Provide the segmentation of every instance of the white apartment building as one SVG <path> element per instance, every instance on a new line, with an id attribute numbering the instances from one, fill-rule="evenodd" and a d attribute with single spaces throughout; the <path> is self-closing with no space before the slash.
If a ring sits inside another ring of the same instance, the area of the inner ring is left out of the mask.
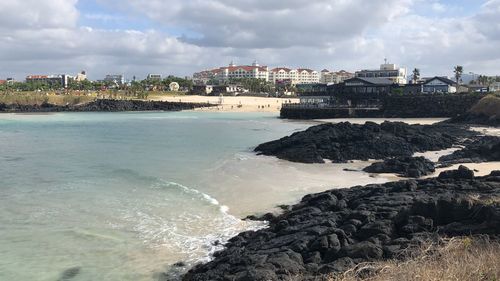
<path id="1" fill-rule="evenodd" d="M 193 74 L 193 81 L 198 82 L 206 83 L 210 80 L 213 79 L 221 81 L 226 81 L 230 79 L 261 79 L 269 82 L 269 70 L 267 66 L 260 66 L 256 61 L 251 65 L 245 65 L 237 66 L 232 62 L 226 67 L 221 67 L 217 69 L 209 70 Z"/>
<path id="2" fill-rule="evenodd" d="M 319 72 L 309 69 L 303 69 L 305 68 L 297 69 L 293 69 L 282 67 L 278 67 L 280 68 L 275 68 L 270 71 L 269 76 L 269 81 L 275 84 L 278 83 L 287 83 L 292 85 L 303 84 L 308 84 L 319 83 Z"/>
<path id="3" fill-rule="evenodd" d="M 407 72 L 406 68 L 400 68 L 395 64 L 390 64 L 386 63 L 381 65 L 379 70 L 363 70 L 355 72 L 355 77 L 364 78 L 386 78 L 391 80 L 397 84 L 407 84 Z"/>
<path id="4" fill-rule="evenodd" d="M 81 71 L 81 72 L 77 74 L 74 78 L 75 81 L 77 82 L 81 82 L 87 80 L 87 78 L 86 71 Z"/>
<path id="5" fill-rule="evenodd" d="M 343 70 L 336 72 L 330 71 L 326 69 L 324 69 L 320 74 L 320 83 L 327 84 L 338 84 L 348 79 L 354 78 L 354 74 Z"/>

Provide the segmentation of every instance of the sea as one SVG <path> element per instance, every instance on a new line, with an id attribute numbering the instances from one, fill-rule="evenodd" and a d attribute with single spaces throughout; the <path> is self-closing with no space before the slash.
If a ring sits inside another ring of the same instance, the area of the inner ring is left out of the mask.
<path id="1" fill-rule="evenodd" d="M 302 130 L 318 123 L 313 121 L 290 121 L 279 119 L 276 113 L 241 113 L 184 111 L 180 112 L 0 114 L 0 280 L 156 280 L 178 274 L 197 263 L 209 261 L 212 253 L 221 249 L 226 240 L 243 231 L 265 228 L 267 223 L 244 220 L 246 216 L 279 211 L 278 205 L 297 203 L 304 194 L 332 189 L 395 180 L 390 176 L 375 176 L 357 171 L 371 163 L 358 161 L 342 164 L 299 164 L 259 155 L 252 151 L 256 145 Z M 182 267 L 172 266 L 181 261 Z"/>

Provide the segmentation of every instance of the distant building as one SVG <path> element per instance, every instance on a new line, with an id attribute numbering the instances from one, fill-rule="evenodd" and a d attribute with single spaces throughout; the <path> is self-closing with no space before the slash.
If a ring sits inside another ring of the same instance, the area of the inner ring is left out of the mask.
<path id="1" fill-rule="evenodd" d="M 354 78 L 354 74 L 343 70 L 336 72 L 332 72 L 326 69 L 325 69 L 321 71 L 320 76 L 320 81 L 318 82 L 325 84 L 336 84 L 341 83 L 348 79 Z"/>
<path id="2" fill-rule="evenodd" d="M 69 76 L 65 74 L 60 74 L 62 75 L 30 75 L 26 77 L 26 82 L 29 83 L 43 83 L 48 85 L 52 87 L 55 87 L 66 88 L 68 85 Z"/>
<path id="3" fill-rule="evenodd" d="M 119 74 L 117 75 L 106 75 L 106 77 L 104 79 L 105 82 L 108 82 L 116 84 L 119 86 L 121 86 L 125 84 L 125 80 L 123 75 Z"/>
<path id="4" fill-rule="evenodd" d="M 248 90 L 243 88 L 241 85 L 194 85 L 191 91 L 191 94 L 198 95 L 206 95 L 217 96 L 223 94 L 229 94 L 236 95 L 246 93 L 248 92 Z"/>
<path id="5" fill-rule="evenodd" d="M 461 83 L 464 84 L 469 84 L 473 81 L 478 81 L 478 80 L 481 75 L 473 73 L 474 72 L 468 72 L 470 73 L 466 73 L 462 74 L 461 79 Z"/>
<path id="6" fill-rule="evenodd" d="M 162 79 L 162 75 L 160 74 L 148 74 L 147 76 L 147 80 L 152 80 L 161 81 Z"/>
<path id="7" fill-rule="evenodd" d="M 355 77 L 364 78 L 382 78 L 389 79 L 398 84 L 407 84 L 407 70 L 404 68 L 400 68 L 396 66 L 398 65 L 386 63 L 381 65 L 379 70 L 363 70 L 355 72 Z"/>
<path id="8" fill-rule="evenodd" d="M 343 86 L 345 88 L 344 92 L 356 93 L 359 94 L 380 94 L 391 93 L 393 88 L 396 83 L 392 79 L 386 78 L 368 78 L 356 77 L 344 81 Z"/>
<path id="9" fill-rule="evenodd" d="M 299 69 L 292 69 L 284 67 L 281 67 L 272 69 L 269 73 L 269 81 L 275 84 L 287 84 L 291 85 L 306 84 L 312 84 L 319 83 L 319 76 L 318 72 L 310 69 L 301 68 Z"/>
<path id="10" fill-rule="evenodd" d="M 500 82 L 496 82 L 491 85 L 489 90 L 491 91 L 489 92 L 500 92 Z"/>
<path id="11" fill-rule="evenodd" d="M 213 79 L 219 81 L 227 81 L 231 79 L 261 79 L 269 82 L 269 70 L 267 66 L 260 66 L 255 60 L 252 65 L 243 65 L 237 66 L 232 62 L 226 67 L 221 67 L 216 69 L 203 71 L 193 74 L 193 80 L 198 84 L 205 84 L 209 81 Z"/>
<path id="12" fill-rule="evenodd" d="M 81 71 L 81 72 L 77 74 L 74 78 L 74 81 L 79 82 L 81 82 L 87 80 L 87 78 L 86 71 Z"/>
<path id="13" fill-rule="evenodd" d="M 444 77 L 440 77 L 436 76 L 427 80 L 423 85 L 423 92 L 426 93 L 456 93 L 457 91 L 457 87 L 456 82 L 450 79 Z"/>

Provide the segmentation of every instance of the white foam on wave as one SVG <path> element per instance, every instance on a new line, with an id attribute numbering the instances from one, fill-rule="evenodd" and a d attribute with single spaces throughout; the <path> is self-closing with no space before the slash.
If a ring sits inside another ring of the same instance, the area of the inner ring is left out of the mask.
<path id="1" fill-rule="evenodd" d="M 222 249 L 224 244 L 231 238 L 244 231 L 261 229 L 267 226 L 266 222 L 243 221 L 229 213 L 229 206 L 221 205 L 217 199 L 196 189 L 188 187 L 178 183 L 166 181 L 160 179 L 151 186 L 155 188 L 174 188 L 201 201 L 210 204 L 205 206 L 201 203 L 198 207 L 195 202 L 188 201 L 183 202 L 182 196 L 178 202 L 179 207 L 175 209 L 175 213 L 163 214 L 156 214 L 138 206 L 127 218 L 135 223 L 134 230 L 138 232 L 144 243 L 154 248 L 166 248 L 170 251 L 182 254 L 183 260 L 189 264 L 210 261 L 213 253 Z M 185 206 L 188 204 L 195 204 L 194 206 Z"/>

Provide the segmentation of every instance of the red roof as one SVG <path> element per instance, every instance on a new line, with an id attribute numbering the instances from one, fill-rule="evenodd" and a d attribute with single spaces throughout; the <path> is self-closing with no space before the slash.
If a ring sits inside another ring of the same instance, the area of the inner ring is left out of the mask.
<path id="1" fill-rule="evenodd" d="M 4 84 L 8 81 L 5 80 L 0 80 L 0 85 Z"/>

